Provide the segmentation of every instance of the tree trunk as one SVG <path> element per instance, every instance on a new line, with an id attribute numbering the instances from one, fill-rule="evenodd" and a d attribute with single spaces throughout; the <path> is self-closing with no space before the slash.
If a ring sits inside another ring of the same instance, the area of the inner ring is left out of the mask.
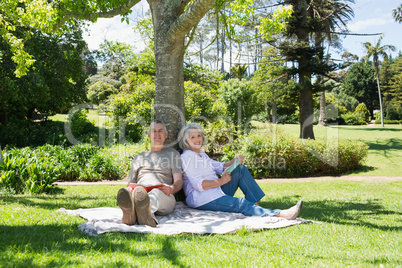
<path id="1" fill-rule="evenodd" d="M 2 85 L 0 85 L 1 95 L 3 98 L 0 99 L 1 100 L 0 117 L 0 124 L 3 124 L 1 125 L 6 126 L 8 122 L 8 115 L 7 111 L 6 104 L 5 100 L 3 99 L 4 97 L 5 95 L 2 87 L 4 86 Z"/>
<path id="2" fill-rule="evenodd" d="M 380 109 L 381 125 L 383 128 L 384 126 L 383 115 L 382 100 L 380 86 L 378 74 L 378 67 L 376 67 L 377 69 L 377 74 L 376 76 L 378 89 L 379 99 Z"/>
<path id="3" fill-rule="evenodd" d="M 272 122 L 271 119 L 271 109 L 269 103 L 267 103 L 266 102 L 265 107 L 267 114 L 267 118 L 268 122 Z"/>
<path id="4" fill-rule="evenodd" d="M 193 2 L 189 9 L 184 10 L 189 1 L 178 1 L 148 0 L 151 10 L 154 32 L 154 47 L 156 71 L 155 88 L 155 99 L 154 103 L 156 119 L 162 120 L 166 123 L 169 135 L 164 144 L 169 147 L 177 146 L 177 134 L 181 127 L 186 123 L 185 118 L 184 95 L 184 75 L 183 71 L 184 51 L 184 42 L 186 34 L 191 30 L 212 7 L 215 1 L 211 0 L 202 0 Z"/>
<path id="5" fill-rule="evenodd" d="M 154 48 L 156 72 L 155 85 L 155 98 L 154 102 L 155 112 L 155 118 L 163 121 L 166 123 L 169 134 L 168 138 L 165 143 L 169 146 L 175 146 L 177 134 L 181 127 L 185 124 L 184 91 L 184 76 L 183 72 L 184 52 L 184 38 L 176 38 L 173 43 L 169 38 L 168 33 L 176 18 L 171 9 L 172 1 L 149 1 L 150 7 L 152 14 L 155 40 L 154 41 Z"/>
<path id="6" fill-rule="evenodd" d="M 320 107 L 320 111 L 319 120 L 318 124 L 322 126 L 327 126 L 326 106 L 325 95 L 325 91 L 321 91 L 319 94 Z"/>
<path id="7" fill-rule="evenodd" d="M 313 124 L 313 97 L 311 85 L 311 74 L 308 70 L 309 56 L 302 54 L 298 61 L 298 67 L 299 71 L 298 75 L 301 88 L 299 92 L 299 106 L 300 116 L 299 120 L 300 126 L 300 138 L 305 139 L 314 139 Z M 299 0 L 295 6 L 295 13 L 298 12 L 301 17 L 300 26 L 296 30 L 297 42 L 302 45 L 306 46 L 310 46 L 309 37 L 309 31 L 307 27 L 307 10 L 308 4 L 307 6 L 306 0 Z"/>
<path id="8" fill-rule="evenodd" d="M 271 102 L 272 112 L 272 123 L 275 123 L 275 125 L 278 121 L 277 112 L 277 108 L 276 103 L 273 99 Z"/>

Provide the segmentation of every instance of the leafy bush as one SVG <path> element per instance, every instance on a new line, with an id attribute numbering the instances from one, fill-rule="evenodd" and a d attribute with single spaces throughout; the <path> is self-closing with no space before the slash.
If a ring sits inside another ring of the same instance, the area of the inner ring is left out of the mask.
<path id="1" fill-rule="evenodd" d="M 398 110 L 394 108 L 395 107 L 391 104 L 393 103 L 389 103 L 387 106 L 386 110 L 386 114 L 385 119 L 390 120 L 397 120 L 402 119 L 398 113 Z"/>
<path id="2" fill-rule="evenodd" d="M 402 124 L 402 120 L 390 120 L 384 119 L 384 124 Z M 375 124 L 381 124 L 381 119 L 379 118 L 375 120 Z"/>
<path id="3" fill-rule="evenodd" d="M 53 160 L 36 154 L 28 149 L 17 151 L 12 152 L 5 152 L 4 157 L 4 163 L 0 163 L 0 189 L 6 189 L 10 192 L 21 193 L 25 192 L 36 193 L 50 192 L 53 189 L 52 184 L 56 179 L 59 173 L 58 169 Z"/>
<path id="4" fill-rule="evenodd" d="M 235 125 L 242 126 L 255 115 L 261 112 L 261 108 L 258 104 L 259 102 L 255 98 L 257 97 L 252 86 L 250 82 L 245 81 L 241 81 L 237 79 L 231 79 L 222 83 L 219 89 L 219 98 L 222 103 L 226 106 L 226 115 Z"/>
<path id="5" fill-rule="evenodd" d="M 349 112 L 341 116 L 345 123 L 345 124 L 350 125 L 366 125 L 367 123 L 364 117 L 360 114 L 358 114 Z"/>
<path id="6" fill-rule="evenodd" d="M 370 113 L 365 104 L 364 103 L 360 103 L 356 108 L 354 114 L 359 117 L 364 119 L 367 122 L 371 121 L 370 120 Z"/>
<path id="7" fill-rule="evenodd" d="M 97 82 L 89 86 L 88 89 L 87 96 L 91 103 L 99 105 L 98 104 L 101 102 L 105 101 L 109 96 L 118 92 L 114 86 L 106 82 L 101 81 L 97 81 Z"/>
<path id="8" fill-rule="evenodd" d="M 4 163 L 0 163 L 0 188 L 4 191 L 12 193 L 19 193 L 28 192 L 35 193 L 50 192 L 53 188 L 52 184 L 56 181 L 68 181 L 77 180 L 86 181 L 113 180 L 120 179 L 126 171 L 128 159 L 123 160 L 126 165 L 121 167 L 118 162 L 117 157 L 112 154 L 93 146 L 87 145 L 79 145 L 66 148 L 59 146 L 46 145 L 32 149 L 28 147 L 24 148 L 14 149 L 4 151 Z"/>
<path id="9" fill-rule="evenodd" d="M 44 121 L 42 122 L 33 122 L 29 120 L 19 120 L 10 122 L 5 126 L 1 127 L 0 132 L 0 146 L 5 147 L 6 145 L 15 147 L 38 146 L 46 144 L 57 144 L 62 145 L 67 144 L 67 139 L 64 134 L 64 124 L 61 122 Z"/>
<path id="10" fill-rule="evenodd" d="M 368 150 L 368 146 L 361 142 L 351 141 L 338 139 L 328 140 L 319 139 L 315 140 L 304 140 L 277 131 L 256 129 L 252 131 L 249 135 L 238 140 L 238 144 L 228 149 L 225 154 L 231 154 L 229 158 L 241 154 L 245 156 L 246 160 L 245 164 L 253 175 L 257 177 L 300 177 L 316 175 L 337 175 L 359 168 L 367 156 Z"/>
<path id="11" fill-rule="evenodd" d="M 228 146 L 234 142 L 234 135 L 233 137 L 234 130 L 234 125 L 223 120 L 218 120 L 204 126 L 203 128 L 207 139 L 207 143 L 205 144 L 204 149 L 207 153 L 213 156 L 218 156 L 224 154 L 224 148 Z"/>

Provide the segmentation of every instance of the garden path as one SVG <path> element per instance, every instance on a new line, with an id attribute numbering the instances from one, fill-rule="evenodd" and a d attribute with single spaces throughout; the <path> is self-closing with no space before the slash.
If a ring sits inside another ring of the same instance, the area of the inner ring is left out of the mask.
<path id="1" fill-rule="evenodd" d="M 295 178 L 275 178 L 257 179 L 257 182 L 261 183 L 278 182 L 303 182 L 326 181 L 338 180 L 359 181 L 402 181 L 402 177 L 400 176 L 393 177 L 381 176 L 365 176 L 347 175 L 345 176 L 337 176 L 333 177 L 329 176 L 317 177 Z M 88 182 L 75 181 L 69 182 L 55 182 L 54 184 L 59 186 L 63 186 L 67 185 L 69 186 L 92 185 L 126 185 L 128 181 L 124 180 L 120 180 L 118 181 L 110 181 Z"/>

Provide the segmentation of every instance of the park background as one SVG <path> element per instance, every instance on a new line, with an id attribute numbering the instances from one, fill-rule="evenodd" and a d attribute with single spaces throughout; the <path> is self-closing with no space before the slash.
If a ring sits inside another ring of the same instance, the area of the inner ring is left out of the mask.
<path id="1" fill-rule="evenodd" d="M 324 5 L 322 11 L 315 4 L 321 1 L 307 1 L 317 12 L 313 20 L 312 13 L 306 13 L 311 20 L 308 45 L 300 41 L 289 29 L 297 33 L 297 20 L 290 19 L 286 27 L 282 28 L 287 12 L 280 13 L 283 18 L 276 21 L 272 15 L 277 3 L 239 2 L 255 8 L 254 13 L 239 14 L 240 8 L 223 2 L 212 9 L 186 37 L 189 45 L 184 52 L 183 69 L 183 112 L 187 122 L 196 121 L 204 125 L 208 140 L 205 150 L 214 158 L 225 161 L 239 154 L 246 156 L 248 166 L 267 195 L 261 202 L 261 206 L 285 208 L 301 198 L 306 202 L 301 217 L 320 223 L 270 231 L 252 232 L 246 228 L 227 236 L 186 234 L 170 237 L 134 234 L 108 234 L 94 238 L 80 233 L 77 227 L 83 219 L 60 215 L 55 211 L 61 207 L 71 209 L 107 206 L 116 207 L 115 195 L 119 185 L 57 186 L 57 182 L 84 181 L 89 182 L 124 181 L 133 155 L 150 147 L 145 133 L 149 122 L 156 117 L 153 107 L 158 88 L 155 84 L 156 68 L 155 47 L 151 16 L 145 3 L 140 2 L 129 16 L 98 20 L 96 24 L 70 23 L 56 34 L 34 30 L 31 25 L 12 27 L 14 10 L 2 2 L 0 10 L 9 17 L 1 17 L 1 105 L 0 144 L 2 151 L 0 162 L 1 212 L 1 267 L 90 266 L 234 266 L 272 266 L 391 267 L 400 266 L 401 227 L 402 121 L 402 58 L 399 49 L 401 7 L 394 1 L 355 1 L 333 1 L 340 4 L 339 16 L 328 22 L 335 27 L 319 27 L 333 11 Z M 300 99 L 305 86 L 311 92 L 311 101 L 307 106 L 313 112 L 302 121 Z M 34 62 L 18 53 L 18 42 L 5 35 L 7 31 L 24 42 L 24 51 L 33 56 Z M 302 71 L 300 58 L 309 59 L 309 72 Z M 259 26 L 276 24 L 280 30 L 271 31 Z M 306 119 L 311 130 L 302 135 Z M 374 54 L 380 55 L 377 73 Z M 21 62 L 31 62 L 25 72 Z M 382 92 L 380 103 L 377 78 Z M 383 110 L 383 121 L 379 112 L 381 102 Z M 310 77 L 301 84 L 301 76 Z"/>

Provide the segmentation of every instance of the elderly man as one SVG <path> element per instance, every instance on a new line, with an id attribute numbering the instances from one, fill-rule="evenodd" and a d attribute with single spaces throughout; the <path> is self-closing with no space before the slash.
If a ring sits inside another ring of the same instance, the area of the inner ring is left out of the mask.
<path id="1" fill-rule="evenodd" d="M 182 187 L 183 183 L 182 176 L 182 171 L 180 155 L 176 150 L 163 146 L 168 134 L 166 127 L 162 121 L 156 120 L 151 123 L 148 133 L 151 143 L 151 149 L 136 155 L 133 160 L 130 172 L 128 178 L 129 186 L 119 190 L 117 196 L 117 202 L 123 212 L 122 223 L 129 225 L 133 225 L 137 223 L 141 225 L 147 225 L 153 227 L 157 225 L 156 219 L 154 215 L 166 215 L 172 213 L 175 207 L 176 201 L 174 194 L 178 192 Z"/>

